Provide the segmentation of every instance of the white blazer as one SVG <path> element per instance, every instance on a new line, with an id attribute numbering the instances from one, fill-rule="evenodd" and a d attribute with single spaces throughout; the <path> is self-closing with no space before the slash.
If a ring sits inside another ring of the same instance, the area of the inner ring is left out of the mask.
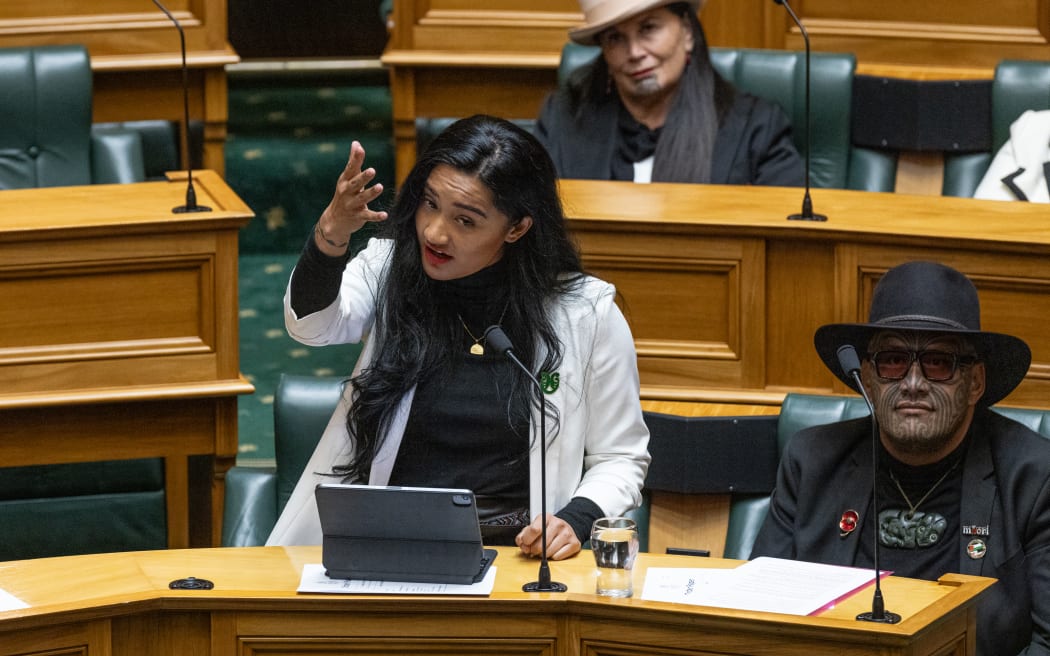
<path id="1" fill-rule="evenodd" d="M 561 296 L 552 312 L 553 324 L 564 345 L 558 389 L 546 398 L 559 409 L 560 430 L 547 442 L 547 491 L 548 513 L 562 509 L 574 495 L 589 498 L 608 515 L 618 515 L 641 504 L 641 490 L 650 460 L 647 448 L 649 433 L 643 420 L 639 396 L 639 379 L 633 339 L 625 318 L 614 301 L 614 286 L 588 276 L 577 291 Z M 284 297 L 286 328 L 294 339 L 315 346 L 361 341 L 374 322 L 375 299 L 383 285 L 393 242 L 373 239 L 366 248 L 349 262 L 344 273 L 338 298 L 328 308 L 301 318 L 291 310 L 289 292 Z M 353 452 L 353 444 L 345 425 L 352 388 L 348 387 L 269 538 L 267 545 L 320 545 L 322 537 L 314 496 L 316 484 L 334 480 L 326 474 L 336 462 L 345 462 Z M 411 390 L 401 401 L 394 421 L 373 462 L 368 483 L 382 486 L 388 482 L 414 396 Z M 532 412 L 533 447 L 530 456 L 530 505 L 533 518 L 541 512 L 538 413 Z M 371 340 L 366 340 L 354 374 L 372 360 Z"/>
<path id="2" fill-rule="evenodd" d="M 1009 140 L 1000 148 L 974 194 L 975 198 L 997 200 L 1027 200 L 1031 202 L 1050 203 L 1050 110 L 1037 111 L 1027 110 L 1011 124 Z M 1024 197 L 1018 196 L 1018 190 Z"/>

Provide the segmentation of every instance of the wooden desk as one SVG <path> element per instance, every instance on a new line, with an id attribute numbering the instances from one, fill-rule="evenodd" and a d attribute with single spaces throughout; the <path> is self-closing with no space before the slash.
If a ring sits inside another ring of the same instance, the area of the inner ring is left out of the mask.
<path id="1" fill-rule="evenodd" d="M 237 456 L 237 395 L 254 391 L 239 371 L 237 271 L 239 230 L 253 214 L 213 171 L 194 174 L 199 204 L 214 208 L 211 213 L 173 214 L 170 209 L 185 202 L 186 181 L 0 191 L 0 425 L 0 463 L 13 466 L 152 457 L 165 457 L 169 546 L 216 545 L 221 534 L 223 476 Z M 196 454 L 214 457 L 210 478 L 191 490 L 188 457 Z"/>
<path id="2" fill-rule="evenodd" d="M 1050 313 L 1050 231 L 1046 205 L 820 189 L 811 192 L 816 211 L 828 215 L 828 222 L 787 221 L 785 217 L 800 210 L 802 193 L 799 189 L 564 180 L 560 184 L 562 199 L 587 269 L 617 286 L 638 350 L 643 399 L 685 400 L 778 405 L 787 391 L 825 394 L 850 392 L 822 364 L 811 342 L 816 328 L 826 323 L 866 321 L 873 287 L 886 270 L 909 259 L 937 260 L 965 272 L 979 289 L 983 329 L 1013 334 L 1028 342 L 1034 361 L 1026 379 L 1002 404 L 1045 408 L 1050 397 L 1050 334 L 1044 328 Z"/>
<path id="3" fill-rule="evenodd" d="M 819 654 L 974 654 L 975 599 L 994 579 L 949 574 L 939 583 L 889 577 L 882 585 L 888 607 L 904 616 L 898 625 L 856 622 L 855 614 L 871 609 L 871 594 L 860 592 L 819 617 L 803 617 L 594 596 L 593 559 L 589 553 L 551 564 L 553 579 L 569 585 L 568 594 L 523 593 L 520 585 L 537 577 L 537 561 L 522 558 L 514 549 L 500 548 L 496 586 L 490 597 L 406 597 L 298 595 L 295 591 L 303 564 L 320 562 L 320 547 L 263 547 L 107 554 L 0 564 L 0 587 L 31 605 L 29 609 L 0 613 L 0 656 L 66 653 L 115 656 L 294 654 L 509 654 L 546 656 L 653 654 Z M 641 554 L 634 584 L 640 593 L 646 567 L 731 567 L 737 562 Z M 168 582 L 188 576 L 214 581 L 211 591 L 169 591 Z"/>

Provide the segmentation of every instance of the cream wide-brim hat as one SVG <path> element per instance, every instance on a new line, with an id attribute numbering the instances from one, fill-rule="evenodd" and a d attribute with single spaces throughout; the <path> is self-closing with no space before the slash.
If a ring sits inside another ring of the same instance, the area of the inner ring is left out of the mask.
<path id="1" fill-rule="evenodd" d="M 624 20 L 651 9 L 680 2 L 684 2 L 692 7 L 694 13 L 698 13 L 707 0 L 578 0 L 585 19 L 584 25 L 569 30 L 569 37 L 573 42 L 583 45 L 596 45 L 595 37 L 604 30 Z"/>

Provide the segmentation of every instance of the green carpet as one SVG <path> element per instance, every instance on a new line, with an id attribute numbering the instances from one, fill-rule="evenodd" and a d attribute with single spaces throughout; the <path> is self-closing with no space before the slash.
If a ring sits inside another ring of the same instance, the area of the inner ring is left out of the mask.
<path id="1" fill-rule="evenodd" d="M 242 373 L 257 387 L 254 394 L 239 397 L 238 405 L 239 437 L 239 464 L 272 464 L 274 455 L 272 402 L 280 373 L 306 375 L 349 375 L 360 351 L 360 345 L 344 345 L 321 347 L 305 346 L 290 338 L 284 328 L 283 311 L 283 292 L 297 256 L 285 254 L 263 254 L 259 255 L 242 255 L 240 260 L 240 356 Z"/>
<path id="2" fill-rule="evenodd" d="M 240 233 L 239 287 L 241 372 L 256 386 L 256 393 L 238 398 L 239 465 L 271 465 L 274 459 L 272 402 L 280 374 L 349 375 L 360 351 L 360 345 L 313 348 L 302 345 L 288 337 L 283 323 L 283 295 L 291 270 L 312 227 L 330 199 L 337 178 L 344 167 L 352 140 L 362 141 L 368 157 L 367 164 L 377 169 L 377 178 L 388 190 L 374 205 L 389 206 L 395 179 L 390 92 L 370 74 L 362 80 L 344 72 L 328 75 L 230 76 L 228 136 L 226 147 L 226 181 L 257 215 Z M 360 247 L 368 235 L 357 234 L 353 248 Z"/>

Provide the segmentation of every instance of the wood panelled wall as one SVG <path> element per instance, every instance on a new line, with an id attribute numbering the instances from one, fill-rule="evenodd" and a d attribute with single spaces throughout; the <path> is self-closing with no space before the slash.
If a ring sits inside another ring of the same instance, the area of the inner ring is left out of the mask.
<path id="1" fill-rule="evenodd" d="M 88 48 L 94 73 L 94 120 L 98 122 L 152 119 L 183 120 L 181 59 L 179 34 L 172 22 L 149 0 L 4 0 L 0 5 L 0 47 L 29 46 L 52 44 L 81 43 Z M 226 137 L 227 105 L 225 65 L 239 60 L 227 41 L 227 0 L 161 0 L 163 4 L 180 23 L 185 34 L 189 75 L 191 119 L 204 121 L 204 166 L 221 172 L 223 168 L 223 145 Z"/>

